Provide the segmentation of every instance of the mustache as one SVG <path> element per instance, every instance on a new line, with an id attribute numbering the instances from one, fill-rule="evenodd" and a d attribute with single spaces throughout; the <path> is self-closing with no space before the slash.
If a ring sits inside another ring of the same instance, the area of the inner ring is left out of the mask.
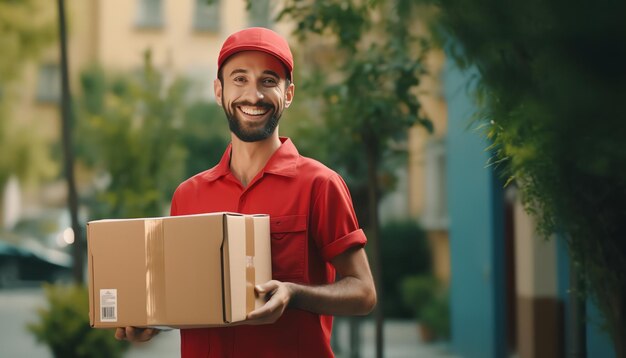
<path id="1" fill-rule="evenodd" d="M 271 109 L 275 108 L 273 104 L 260 100 L 255 103 L 253 103 L 249 101 L 243 101 L 233 102 L 232 106 L 234 107 L 243 106 L 253 106 L 260 107 L 266 109 Z"/>

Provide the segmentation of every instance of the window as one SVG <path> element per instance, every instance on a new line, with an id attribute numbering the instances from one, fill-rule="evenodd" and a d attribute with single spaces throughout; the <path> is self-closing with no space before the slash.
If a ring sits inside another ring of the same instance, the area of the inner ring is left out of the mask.
<path id="1" fill-rule="evenodd" d="M 220 28 L 220 18 L 219 14 L 220 10 L 220 0 L 214 0 L 210 3 L 206 0 L 196 0 L 196 4 L 193 19 L 193 26 L 195 30 L 202 31 L 218 32 Z"/>
<path id="2" fill-rule="evenodd" d="M 448 216 L 446 186 L 446 154 L 445 139 L 430 138 L 426 144 L 425 163 L 426 164 L 425 171 L 425 184 L 426 188 L 425 193 L 425 211 L 422 220 L 423 226 L 427 229 L 446 229 L 448 226 Z"/>
<path id="3" fill-rule="evenodd" d="M 163 26 L 163 21 L 162 0 L 139 0 L 138 6 L 137 27 L 142 28 L 159 28 Z"/>
<path id="4" fill-rule="evenodd" d="M 57 103 L 60 101 L 61 93 L 61 77 L 59 64 L 44 64 L 39 67 L 37 91 L 37 100 L 41 102 L 53 103 Z"/>
<path id="5" fill-rule="evenodd" d="M 269 28 L 271 24 L 271 9 L 269 0 L 253 0 L 255 1 L 250 1 L 248 10 L 249 22 L 249 26 L 262 27 Z"/>

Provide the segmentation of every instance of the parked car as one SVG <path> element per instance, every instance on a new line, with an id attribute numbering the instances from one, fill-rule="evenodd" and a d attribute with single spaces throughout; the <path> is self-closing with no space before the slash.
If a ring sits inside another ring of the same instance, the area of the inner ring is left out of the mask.
<path id="1" fill-rule="evenodd" d="M 71 277 L 73 260 L 71 256 L 66 252 L 53 248 L 47 247 L 38 240 L 31 237 L 16 234 L 16 233 L 4 231 L 0 233 L 0 287 L 5 287 L 17 284 L 26 281 L 43 281 L 54 282 L 62 280 L 67 280 Z"/>

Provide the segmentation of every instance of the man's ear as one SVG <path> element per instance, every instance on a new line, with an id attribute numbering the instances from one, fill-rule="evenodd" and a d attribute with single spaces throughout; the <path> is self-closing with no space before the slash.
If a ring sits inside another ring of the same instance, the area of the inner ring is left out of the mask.
<path id="1" fill-rule="evenodd" d="M 285 108 L 288 108 L 292 102 L 295 94 L 295 85 L 292 83 L 290 83 L 285 92 Z"/>
<path id="2" fill-rule="evenodd" d="M 214 87 L 215 99 L 218 105 L 221 106 L 222 106 L 222 92 L 223 90 L 221 81 L 219 79 L 215 79 L 214 82 Z"/>

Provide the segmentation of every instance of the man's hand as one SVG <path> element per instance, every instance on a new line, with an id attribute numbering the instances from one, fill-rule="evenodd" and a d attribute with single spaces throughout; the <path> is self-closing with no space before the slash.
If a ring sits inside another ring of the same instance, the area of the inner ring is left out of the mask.
<path id="1" fill-rule="evenodd" d="M 160 329 L 150 328 L 142 328 L 132 327 L 128 326 L 130 327 L 118 328 L 115 333 L 115 338 L 118 340 L 126 340 L 132 342 L 145 342 L 151 340 L 155 336 L 160 333 Z"/>
<path id="2" fill-rule="evenodd" d="M 287 307 L 294 294 L 291 284 L 273 280 L 264 284 L 255 286 L 256 293 L 261 296 L 265 296 L 266 304 L 248 314 L 245 324 L 270 324 L 275 322 L 280 318 Z"/>

